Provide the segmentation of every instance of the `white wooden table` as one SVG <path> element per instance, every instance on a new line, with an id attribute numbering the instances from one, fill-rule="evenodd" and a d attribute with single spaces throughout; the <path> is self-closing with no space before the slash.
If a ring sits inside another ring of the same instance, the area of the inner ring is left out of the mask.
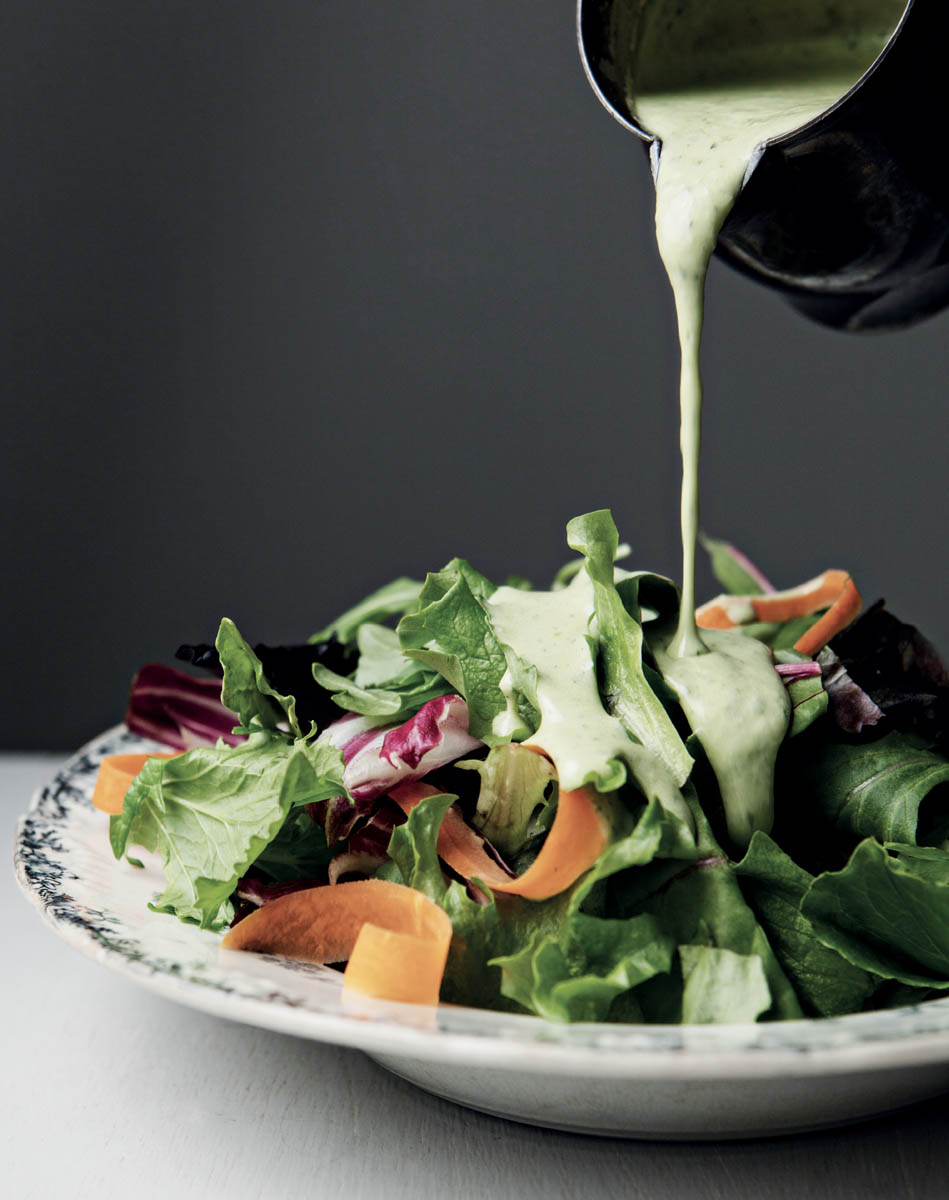
<path id="1" fill-rule="evenodd" d="M 949 1097 L 864 1125 L 806 1136 L 745 1143 L 642 1143 L 586 1138 L 520 1126 L 457 1108 L 394 1079 L 359 1054 L 215 1019 L 158 998 L 85 959 L 56 939 L 19 894 L 9 864 L 0 881 L 4 925 L 0 1024 L 4 1069 L 0 1094 L 0 1192 L 13 1200 L 151 1200 L 227 1200 L 410 1197 L 414 1200 L 557 1200 L 721 1198 L 727 1200 L 823 1197 L 943 1200 L 949 1196 Z M 0 757 L 0 814 L 9 833 L 31 794 L 59 765 L 55 757 L 8 755 Z"/>

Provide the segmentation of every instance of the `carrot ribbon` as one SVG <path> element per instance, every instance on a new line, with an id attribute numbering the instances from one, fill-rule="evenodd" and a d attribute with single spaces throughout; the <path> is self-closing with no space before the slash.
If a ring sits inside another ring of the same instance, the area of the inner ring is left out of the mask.
<path id="1" fill-rule="evenodd" d="M 794 644 L 794 649 L 801 654 L 813 656 L 857 617 L 861 607 L 861 597 L 849 574 L 840 570 L 828 570 L 816 578 L 796 588 L 754 596 L 719 596 L 696 610 L 696 623 L 704 629 L 729 629 L 752 622 L 781 622 L 827 610 Z"/>

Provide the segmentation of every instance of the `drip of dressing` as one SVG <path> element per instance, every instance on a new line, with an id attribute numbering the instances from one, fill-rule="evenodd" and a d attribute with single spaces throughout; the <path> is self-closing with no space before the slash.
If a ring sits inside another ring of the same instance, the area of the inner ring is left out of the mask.
<path id="1" fill-rule="evenodd" d="M 744 846 L 756 828 L 771 828 L 774 762 L 787 728 L 789 703 L 766 648 L 737 633 L 698 631 L 695 622 L 695 555 L 699 518 L 698 479 L 702 400 L 700 353 L 706 275 L 718 236 L 763 142 L 806 124 L 840 99 L 876 59 L 902 14 L 906 0 L 839 0 L 833 5 L 813 0 L 750 3 L 746 0 L 654 0 L 645 7 L 645 26 L 639 50 L 641 69 L 629 101 L 645 128 L 659 137 L 656 221 L 658 245 L 674 295 L 680 340 L 682 591 L 678 628 L 656 652 L 659 668 L 674 690 L 714 769 L 724 801 L 730 836 Z"/>
<path id="2" fill-rule="evenodd" d="M 763 142 L 806 124 L 837 102 L 876 60 L 904 9 L 906 0 L 784 0 L 779 4 L 762 0 L 750 8 L 747 0 L 653 0 L 646 7 L 640 56 L 641 70 L 630 102 L 645 128 L 659 137 L 656 219 L 657 243 L 674 294 L 681 352 L 680 436 L 683 470 L 681 501 L 682 553 L 682 606 L 672 654 L 700 655 L 704 647 L 695 625 L 695 554 L 699 517 L 698 469 L 701 434 L 702 389 L 699 358 L 704 309 L 705 279 L 718 236 Z"/>

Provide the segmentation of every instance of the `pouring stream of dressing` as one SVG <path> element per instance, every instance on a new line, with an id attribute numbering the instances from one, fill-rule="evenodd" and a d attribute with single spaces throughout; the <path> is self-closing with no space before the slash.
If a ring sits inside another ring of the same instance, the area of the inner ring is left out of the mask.
<path id="1" fill-rule="evenodd" d="M 762 142 L 804 125 L 838 101 L 876 60 L 905 8 L 905 0 L 840 0 L 832 5 L 816 0 L 758 0 L 649 0 L 644 6 L 638 77 L 631 86 L 630 105 L 645 128 L 659 137 L 656 220 L 658 246 L 673 290 L 680 340 L 682 594 L 678 625 L 666 642 L 653 648 L 661 671 L 674 690 L 717 775 L 733 840 L 746 845 L 755 828 L 770 829 L 774 762 L 787 728 L 789 705 L 765 646 L 748 644 L 742 634 L 700 634 L 695 623 L 695 555 L 699 518 L 698 480 L 702 402 L 700 354 L 706 276 L 717 238 Z"/>
<path id="2" fill-rule="evenodd" d="M 694 564 L 699 514 L 698 467 L 701 433 L 702 389 L 699 360 L 706 275 L 719 233 L 761 143 L 804 125 L 838 101 L 874 62 L 898 22 L 906 0 L 841 0 L 832 6 L 819 0 L 785 0 L 780 4 L 764 0 L 749 6 L 748 0 L 653 0 L 645 5 L 639 72 L 630 101 L 644 127 L 661 139 L 657 176 L 656 230 L 659 249 L 671 283 L 676 306 L 681 352 L 680 406 L 683 473 L 681 507 L 683 565 L 681 615 L 671 652 L 679 656 L 702 654 L 704 647 L 694 624 L 695 595 Z"/>

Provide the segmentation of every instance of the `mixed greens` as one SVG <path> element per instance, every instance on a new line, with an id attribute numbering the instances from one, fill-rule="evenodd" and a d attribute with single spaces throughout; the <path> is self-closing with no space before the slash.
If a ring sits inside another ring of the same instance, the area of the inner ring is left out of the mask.
<path id="1" fill-rule="evenodd" d="M 147 760 L 110 823 L 116 858 L 139 846 L 160 856 L 166 885 L 152 907 L 217 931 L 297 891 L 373 877 L 416 890 L 448 914 L 453 932 L 440 994 L 443 1001 L 533 1013 L 555 1021 L 728 1022 L 822 1016 L 915 1002 L 949 988 L 949 676 L 929 642 L 877 603 L 812 653 L 832 605 L 817 588 L 812 611 L 798 612 L 804 588 L 778 594 L 755 567 L 726 543 L 708 541 L 714 571 L 730 594 L 703 608 L 721 615 L 716 639 L 753 639 L 774 680 L 786 732 L 746 826 L 730 812 L 700 728 L 691 730 L 679 692 L 663 671 L 664 640 L 678 617 L 678 590 L 668 579 L 617 567 L 618 536 L 608 511 L 570 521 L 567 542 L 579 555 L 545 592 L 517 579 L 499 589 L 462 558 L 418 582 L 399 578 L 296 647 L 250 646 L 230 620 L 222 621 L 215 645 L 182 646 L 178 657 L 209 672 L 204 678 L 151 663 L 133 683 L 127 725 L 181 753 Z M 562 886 L 536 900 L 509 890 L 539 860 L 565 798 L 587 795 L 602 835 L 595 857 Z M 792 612 L 786 619 L 761 621 L 755 614 Z"/>

